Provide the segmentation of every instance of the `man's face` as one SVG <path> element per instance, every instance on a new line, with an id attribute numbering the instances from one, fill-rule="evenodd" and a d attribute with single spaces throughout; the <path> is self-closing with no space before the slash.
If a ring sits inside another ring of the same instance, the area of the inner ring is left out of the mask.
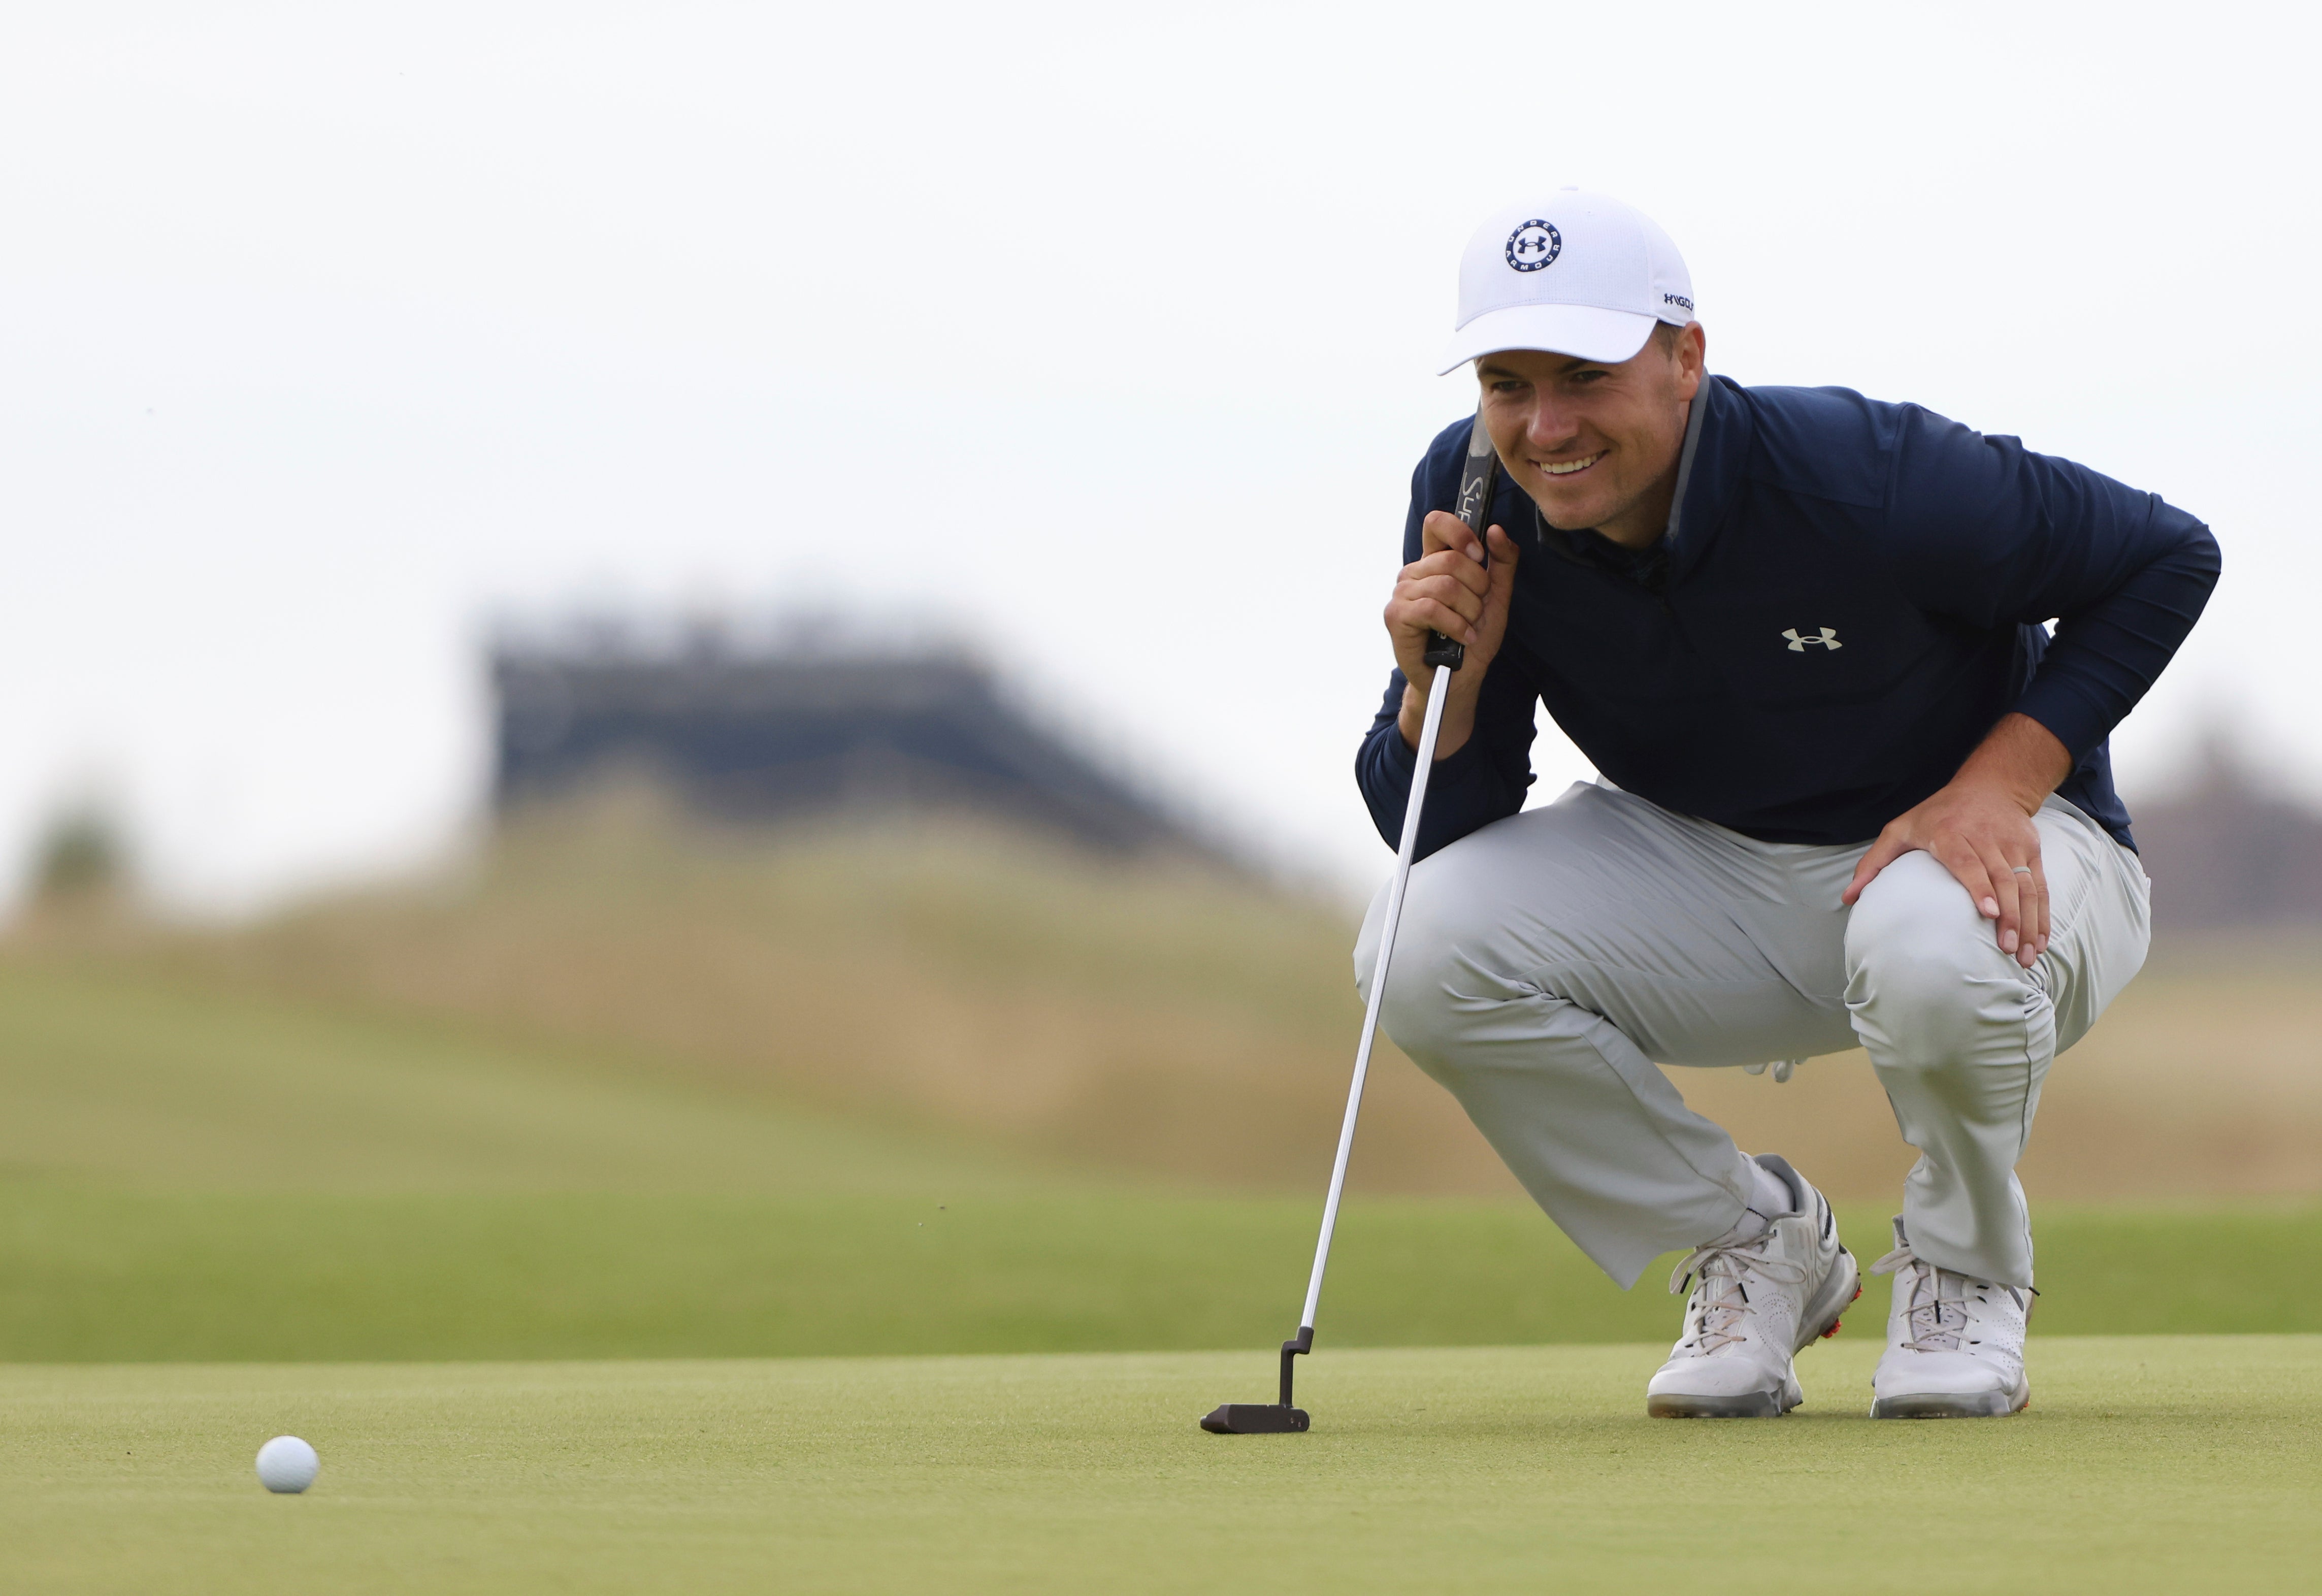
<path id="1" fill-rule="evenodd" d="M 1641 547 L 1659 536 L 1666 520 L 1690 400 L 1699 390 L 1705 338 L 1697 323 L 1670 334 L 1655 334 L 1635 357 L 1614 365 L 1549 353 L 1513 351 L 1484 356 L 1476 362 L 1486 425 L 1506 470 L 1554 527 L 1597 529 L 1616 541 Z"/>

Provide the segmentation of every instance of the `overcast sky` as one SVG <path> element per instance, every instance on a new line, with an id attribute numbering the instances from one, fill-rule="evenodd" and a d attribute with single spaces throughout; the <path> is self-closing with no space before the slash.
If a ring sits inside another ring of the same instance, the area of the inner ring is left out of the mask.
<path id="1" fill-rule="evenodd" d="M 1377 615 L 1395 564 L 1409 468 L 1430 436 L 1472 404 L 1472 378 L 1432 376 L 1463 239 L 1487 209 L 1571 182 L 1622 195 L 1659 218 L 1689 259 L 1713 368 L 1747 382 L 1838 383 L 1931 408 L 2159 491 L 2212 523 L 2226 546 L 2226 582 L 2196 637 L 2115 746 L 2131 794 L 2162 783 L 2203 722 L 2237 725 L 2285 781 L 2322 794 L 2314 596 L 2322 587 L 2305 462 L 2316 421 L 2314 14 L 2305 8 L 1590 6 L 590 5 L 455 4 L 14 7 L 0 54 L 0 855 L 12 862 L 59 796 L 99 782 L 125 805 L 162 885 L 183 903 L 232 908 L 426 854 L 477 810 L 484 777 L 479 640 L 488 616 L 594 605 L 757 610 L 818 602 L 945 622 L 979 638 L 1055 712 L 1258 843 L 1359 885 L 1387 865 L 1351 785 L 1350 758 L 1389 666 Z M 1542 741 L 1544 786 L 1585 772 L 1570 748 Z"/>

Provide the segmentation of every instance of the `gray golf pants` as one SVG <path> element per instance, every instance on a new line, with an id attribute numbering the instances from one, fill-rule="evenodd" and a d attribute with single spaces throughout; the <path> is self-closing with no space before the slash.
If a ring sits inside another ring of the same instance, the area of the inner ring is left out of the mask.
<path id="1" fill-rule="evenodd" d="M 1691 1110 L 1656 1064 L 1728 1067 L 1866 1048 L 1917 1161 L 1906 1179 L 1904 1209 L 1914 1251 L 1938 1266 L 2008 1286 L 2033 1284 L 2033 1251 L 2024 1193 L 2015 1176 L 2052 1058 L 2078 1041 L 2144 961 L 2150 886 L 2135 858 L 2069 803 L 2052 798 L 2036 818 L 2052 905 L 2051 945 L 2030 971 L 1997 949 L 1994 926 L 1932 855 L 1914 851 L 1889 864 L 1849 911 L 1839 899 L 1866 847 L 1765 844 L 1603 785 L 1576 784 L 1552 804 L 1485 827 L 1413 868 L 1381 1013 L 1384 1029 L 1420 1067 L 1448 1088 L 1546 1213 L 1623 1288 L 1658 1254 L 1714 1240 L 1736 1224 L 1752 1189 L 1751 1168 L 1725 1131 Z M 1355 956 L 1358 984 L 1368 986 L 1385 893 L 1373 904 Z"/>

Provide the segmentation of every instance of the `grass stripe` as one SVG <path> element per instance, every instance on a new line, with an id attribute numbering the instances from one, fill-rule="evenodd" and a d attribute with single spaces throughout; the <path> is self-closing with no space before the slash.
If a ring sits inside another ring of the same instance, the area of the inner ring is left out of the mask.
<path id="1" fill-rule="evenodd" d="M 642 1194 L 161 1194 L 20 1184 L 0 1187 L 0 1358 L 29 1361 L 517 1359 L 1165 1350 L 1267 1345 L 1290 1333 L 1317 1217 L 1314 1200 L 1120 1195 L 951 1198 Z M 1634 1293 L 1619 1293 L 1533 1210 L 1513 1204 L 1373 1197 L 1352 1202 L 1341 1228 L 1322 1316 L 1325 1345 L 1372 1346 L 1668 1341 L 1677 1311 L 1650 1273 Z M 2244 1207 L 2168 1211 L 2056 1210 L 2040 1218 L 2043 1295 L 2034 1326 L 2042 1335 L 2322 1332 L 2322 1209 Z M 1843 1227 L 1865 1258 L 1883 1245 L 1883 1214 L 1843 1209 Z M 1875 1337 L 1883 1314 L 1883 1282 L 1872 1282 L 1849 1333 Z"/>

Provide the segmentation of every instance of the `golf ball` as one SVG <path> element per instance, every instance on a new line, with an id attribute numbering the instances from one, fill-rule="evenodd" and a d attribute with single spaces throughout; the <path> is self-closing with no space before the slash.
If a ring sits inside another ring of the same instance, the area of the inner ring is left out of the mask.
<path id="1" fill-rule="evenodd" d="M 256 1471 L 262 1484 L 272 1493 L 302 1493 L 316 1479 L 320 1463 L 315 1449 L 304 1440 L 285 1435 L 270 1440 L 260 1449 L 256 1460 Z"/>

